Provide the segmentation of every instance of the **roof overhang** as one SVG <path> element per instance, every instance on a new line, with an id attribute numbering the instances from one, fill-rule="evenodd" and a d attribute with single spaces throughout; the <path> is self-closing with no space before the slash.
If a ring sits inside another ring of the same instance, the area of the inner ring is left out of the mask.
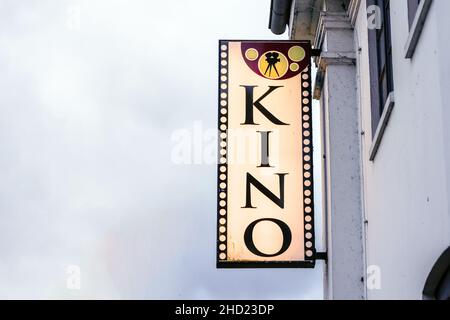
<path id="1" fill-rule="evenodd" d="M 274 34 L 282 34 L 286 31 L 286 26 L 289 26 L 289 35 L 290 39 L 297 39 L 314 41 L 322 3 L 322 0 L 271 0 L 271 9 L 269 27 Z"/>
<path id="2" fill-rule="evenodd" d="M 294 0 L 293 3 L 290 17 L 289 26 L 290 33 L 289 35 L 291 39 L 299 39 L 310 40 L 313 44 L 316 34 L 316 32 L 320 14 L 322 2 L 324 2 L 320 0 Z"/>

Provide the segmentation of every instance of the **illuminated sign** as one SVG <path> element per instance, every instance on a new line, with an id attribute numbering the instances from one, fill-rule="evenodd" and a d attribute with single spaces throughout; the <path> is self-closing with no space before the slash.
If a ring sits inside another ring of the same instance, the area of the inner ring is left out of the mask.
<path id="1" fill-rule="evenodd" d="M 218 205 L 217 268 L 283 268 L 296 267 L 313 268 L 315 263 L 313 183 L 311 90 L 311 43 L 304 41 L 219 41 L 219 114 Z"/>

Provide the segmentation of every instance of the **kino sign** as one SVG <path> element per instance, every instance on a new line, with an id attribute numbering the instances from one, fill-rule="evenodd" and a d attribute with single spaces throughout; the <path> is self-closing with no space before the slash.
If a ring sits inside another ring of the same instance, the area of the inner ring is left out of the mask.
<path id="1" fill-rule="evenodd" d="M 272 268 L 296 267 L 311 268 L 315 265 L 313 182 L 311 91 L 311 50 L 309 41 L 219 41 L 219 134 L 217 268 Z"/>

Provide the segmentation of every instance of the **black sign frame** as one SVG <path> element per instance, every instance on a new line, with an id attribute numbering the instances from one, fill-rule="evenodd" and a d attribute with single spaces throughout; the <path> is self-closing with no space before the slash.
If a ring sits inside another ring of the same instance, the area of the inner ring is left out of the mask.
<path id="1" fill-rule="evenodd" d="M 217 238 L 216 267 L 219 269 L 259 269 L 263 268 L 284 269 L 298 268 L 309 269 L 315 268 L 316 260 L 320 260 L 316 251 L 315 242 L 315 214 L 314 191 L 313 139 L 312 120 L 312 91 L 311 78 L 312 56 L 314 52 L 309 41 L 281 40 L 219 40 L 218 57 L 218 149 L 217 186 Z M 299 121 L 302 121 L 302 140 L 305 141 L 306 137 L 310 142 L 309 146 L 303 144 L 302 149 L 308 148 L 309 152 L 303 152 L 303 166 L 308 165 L 309 169 L 305 170 L 309 175 L 308 179 L 303 176 L 303 189 L 298 192 L 309 192 L 310 196 L 308 198 L 311 202 L 303 205 L 304 210 L 303 217 L 309 216 L 311 220 L 307 224 L 313 227 L 309 230 L 304 230 L 305 237 L 304 242 L 305 248 L 305 253 L 309 252 L 311 256 L 305 256 L 305 261 L 269 261 L 265 262 L 247 261 L 225 261 L 220 255 L 227 254 L 226 247 L 226 231 L 222 233 L 221 228 L 227 228 L 227 206 L 222 203 L 227 201 L 219 196 L 224 193 L 228 195 L 227 189 L 228 187 L 227 178 L 228 168 L 227 159 L 228 149 L 227 136 L 221 137 L 221 134 L 226 133 L 228 129 L 228 113 L 224 114 L 220 112 L 224 108 L 228 108 L 228 102 L 225 106 L 220 103 L 228 98 L 220 98 L 223 93 L 228 97 L 228 75 L 224 81 L 221 72 L 224 67 L 228 72 L 228 45 L 230 42 L 277 43 L 296 43 L 307 49 L 305 58 L 309 61 L 307 69 L 302 74 L 307 74 L 306 81 L 301 76 L 302 95 L 301 99 L 307 97 L 308 103 L 299 102 L 303 108 L 307 107 L 307 112 L 302 111 Z M 306 180 L 310 180 L 310 186 L 305 186 Z M 225 188 L 219 187 L 222 182 L 226 184 Z M 225 142 L 226 147 L 222 147 L 220 142 Z M 307 114 L 307 121 L 301 118 Z M 227 121 L 221 121 L 222 117 L 226 117 Z M 225 155 L 220 153 L 225 148 Z M 226 52 L 225 58 L 220 54 Z M 305 208 L 309 208 L 310 211 L 305 212 Z M 307 242 L 312 246 L 306 247 Z M 225 210 L 225 214 L 221 213 L 221 210 Z M 225 83 L 225 88 L 220 87 Z M 223 219 L 225 220 L 225 224 L 222 224 Z M 308 233 L 309 237 L 305 238 Z M 227 49 L 221 50 L 226 47 Z"/>

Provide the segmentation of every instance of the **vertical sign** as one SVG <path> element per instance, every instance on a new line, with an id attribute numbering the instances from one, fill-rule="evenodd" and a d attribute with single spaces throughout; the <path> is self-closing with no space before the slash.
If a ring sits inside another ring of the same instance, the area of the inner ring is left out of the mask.
<path id="1" fill-rule="evenodd" d="M 311 49 L 309 41 L 219 41 L 219 118 L 218 205 L 217 268 L 312 268 L 315 264 L 312 144 L 311 95 Z"/>

